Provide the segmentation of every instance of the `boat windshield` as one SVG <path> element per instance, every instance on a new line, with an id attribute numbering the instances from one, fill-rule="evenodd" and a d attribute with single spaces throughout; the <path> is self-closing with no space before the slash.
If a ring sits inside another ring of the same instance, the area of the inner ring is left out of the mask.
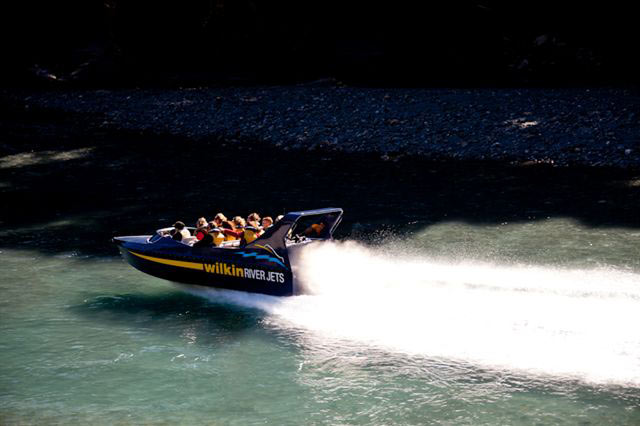
<path id="1" fill-rule="evenodd" d="M 292 238 L 296 236 L 301 237 L 306 237 L 312 239 L 327 239 L 331 238 L 332 233 L 336 226 L 338 225 L 341 215 L 337 213 L 326 213 L 328 214 L 311 215 L 300 217 L 292 228 L 289 233 L 289 237 Z"/>

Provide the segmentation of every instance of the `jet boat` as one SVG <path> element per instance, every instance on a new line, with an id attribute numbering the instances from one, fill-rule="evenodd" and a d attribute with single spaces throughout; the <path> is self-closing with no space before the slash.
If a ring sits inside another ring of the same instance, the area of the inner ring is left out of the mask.
<path id="1" fill-rule="evenodd" d="M 343 212 L 339 207 L 286 213 L 284 217 L 266 230 L 263 235 L 251 242 L 243 245 L 240 240 L 226 241 L 219 246 L 195 247 L 188 242 L 174 240 L 170 235 L 171 228 L 158 229 L 154 235 L 132 236 L 122 236 L 113 238 L 125 260 L 138 270 L 153 276 L 180 283 L 266 294 L 280 296 L 286 296 L 298 293 L 295 277 L 296 273 L 295 260 L 300 249 L 305 246 L 332 239 L 334 231 L 341 221 Z"/>

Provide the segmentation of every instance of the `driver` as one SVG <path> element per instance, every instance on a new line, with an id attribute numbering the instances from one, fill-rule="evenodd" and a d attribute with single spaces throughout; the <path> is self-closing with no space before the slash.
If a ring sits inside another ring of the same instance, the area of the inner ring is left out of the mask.
<path id="1" fill-rule="evenodd" d="M 321 237 L 324 231 L 327 227 L 326 221 L 324 220 L 323 220 L 319 223 L 315 223 L 310 226 L 304 231 L 303 235 L 310 238 L 317 238 Z"/>

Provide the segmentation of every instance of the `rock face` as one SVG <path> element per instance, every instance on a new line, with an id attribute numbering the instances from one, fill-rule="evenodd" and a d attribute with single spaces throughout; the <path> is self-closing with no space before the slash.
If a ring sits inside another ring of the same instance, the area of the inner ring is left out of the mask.
<path id="1" fill-rule="evenodd" d="M 640 168 L 640 124 L 638 113 L 640 97 L 637 91 L 620 89 L 370 89 L 329 86 L 311 87 L 282 87 L 197 89 L 171 90 L 63 91 L 25 93 L 7 92 L 13 103 L 28 108 L 40 108 L 59 114 L 74 113 L 98 121 L 92 125 L 99 128 L 174 135 L 204 143 L 233 144 L 242 147 L 257 143 L 283 150 L 310 150 L 376 154 L 387 160 L 416 155 L 436 159 L 500 160 L 524 164 L 539 163 Z"/>
<path id="2" fill-rule="evenodd" d="M 201 84 L 239 82 L 268 82 L 287 83 L 331 77 L 353 84 L 398 86 L 540 84 L 640 83 L 640 69 L 635 51 L 640 29 L 633 20 L 632 2 L 589 3 L 572 0 L 562 2 L 547 0 L 512 2 L 477 1 L 417 2 L 413 1 L 377 2 L 327 0 L 322 2 L 251 0 L 195 0 L 187 2 L 69 0 L 64 2 L 51 2 L 36 8 L 17 2 L 4 9 L 10 25 L 2 26 L 5 57 L 3 74 L 13 79 L 26 78 L 49 81 L 32 70 L 41 68 L 61 81 L 98 85 Z"/>

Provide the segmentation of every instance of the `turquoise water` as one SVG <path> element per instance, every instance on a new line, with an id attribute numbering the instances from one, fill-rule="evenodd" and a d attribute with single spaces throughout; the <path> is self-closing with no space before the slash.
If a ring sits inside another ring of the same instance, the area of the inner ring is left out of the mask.
<path id="1" fill-rule="evenodd" d="M 604 424 L 640 424 L 640 232 L 623 228 L 591 228 L 563 218 L 502 225 L 473 225 L 457 222 L 440 223 L 397 239 L 382 235 L 374 242 L 343 241 L 309 248 L 301 258 L 306 295 L 285 298 L 182 287 L 138 273 L 115 255 L 48 254 L 29 250 L 2 250 L 0 289 L 0 424 L 124 424 L 133 423 L 176 424 Z"/>

